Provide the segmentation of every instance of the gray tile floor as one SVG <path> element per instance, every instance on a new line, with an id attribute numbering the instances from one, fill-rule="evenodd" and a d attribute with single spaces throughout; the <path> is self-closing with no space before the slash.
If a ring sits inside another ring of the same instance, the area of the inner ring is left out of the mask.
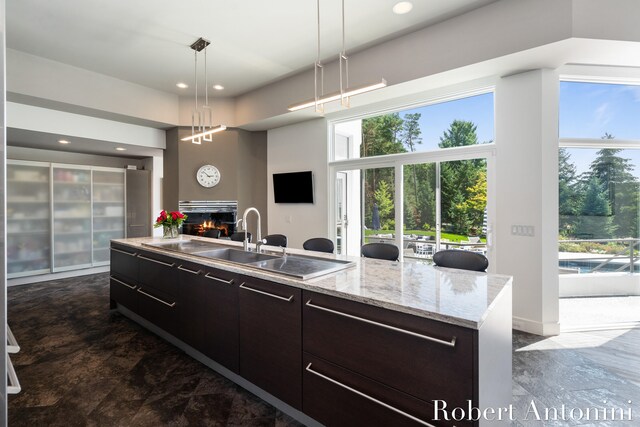
<path id="1" fill-rule="evenodd" d="M 124 317 L 108 311 L 108 275 L 102 274 L 9 288 L 8 293 L 9 323 L 23 350 L 12 357 L 24 391 L 9 398 L 9 426 L 161 426 L 165 425 L 240 426 L 297 426 L 295 421 Z M 624 426 L 640 425 L 640 329 L 561 334 L 557 337 L 545 338 L 518 332 L 513 333 L 513 402 L 516 419 L 512 424 L 517 426 L 570 425 L 601 425 Z M 551 408 L 623 407 L 631 407 L 635 421 L 609 422 L 567 419 L 563 421 L 536 421 L 532 415 L 524 419 L 533 401 L 538 409 Z"/>

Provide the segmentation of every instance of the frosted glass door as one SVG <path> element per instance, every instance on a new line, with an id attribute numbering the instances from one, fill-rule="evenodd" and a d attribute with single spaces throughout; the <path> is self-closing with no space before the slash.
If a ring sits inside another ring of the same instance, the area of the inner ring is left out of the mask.
<path id="1" fill-rule="evenodd" d="M 111 239 L 123 238 L 125 235 L 125 216 L 124 171 L 111 171 L 93 170 L 93 264 L 107 264 L 110 259 L 110 253 L 109 248 Z"/>
<path id="2" fill-rule="evenodd" d="M 81 266 L 91 266 L 92 261 L 91 198 L 91 170 L 61 167 L 53 166 L 53 213 L 54 271 L 59 271 L 77 268 Z"/>
<path id="3" fill-rule="evenodd" d="M 51 267 L 50 212 L 50 170 L 49 165 L 38 165 L 15 162 L 8 162 L 7 167 L 7 272 L 9 278 L 49 272 Z"/>

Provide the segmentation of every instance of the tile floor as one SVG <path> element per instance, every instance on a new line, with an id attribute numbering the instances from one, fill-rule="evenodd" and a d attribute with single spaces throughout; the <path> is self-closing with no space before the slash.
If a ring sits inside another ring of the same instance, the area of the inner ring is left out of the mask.
<path id="1" fill-rule="evenodd" d="M 9 426 L 157 426 L 171 425 L 218 426 L 299 426 L 294 420 L 194 360 L 176 348 L 117 313 L 110 313 L 108 307 L 108 274 L 101 274 L 8 288 L 9 323 L 21 346 L 21 352 L 12 357 L 24 391 L 9 398 Z M 640 329 L 565 333 L 557 337 L 545 338 L 518 332 L 513 333 L 513 402 L 516 418 L 514 426 L 591 425 L 634 426 L 640 422 Z M 560 408 L 563 403 L 569 408 L 604 407 L 631 408 L 634 421 L 610 422 L 588 420 L 538 421 L 531 415 L 523 419 L 532 402 L 539 408 Z"/>

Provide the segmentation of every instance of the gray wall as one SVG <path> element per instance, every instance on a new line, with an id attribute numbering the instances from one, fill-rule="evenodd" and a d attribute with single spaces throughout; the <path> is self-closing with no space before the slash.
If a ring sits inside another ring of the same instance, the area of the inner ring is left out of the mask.
<path id="1" fill-rule="evenodd" d="M 247 207 L 254 206 L 260 211 L 262 218 L 262 227 L 263 235 L 267 233 L 266 167 L 267 163 L 267 143 L 266 132 L 250 132 L 239 129 L 230 129 L 213 135 L 213 140 L 199 145 L 190 142 L 180 141 L 180 139 L 191 134 L 191 129 L 186 127 L 168 130 L 166 148 L 164 155 L 164 167 L 163 190 L 164 208 L 172 210 L 177 209 L 179 200 L 238 200 L 239 216 Z M 212 188 L 204 188 L 197 183 L 196 172 L 204 164 L 216 165 L 221 174 L 220 183 Z M 249 230 L 255 234 L 255 220 L 251 219 Z"/>

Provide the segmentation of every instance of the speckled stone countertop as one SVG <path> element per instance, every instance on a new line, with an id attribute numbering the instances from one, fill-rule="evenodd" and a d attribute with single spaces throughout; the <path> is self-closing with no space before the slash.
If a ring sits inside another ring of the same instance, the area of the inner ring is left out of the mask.
<path id="1" fill-rule="evenodd" d="M 349 260 L 355 262 L 355 266 L 338 272 L 308 280 L 301 280 L 278 274 L 274 274 L 238 264 L 150 247 L 142 244 L 168 242 L 166 238 L 140 238 L 118 239 L 113 242 L 225 270 L 367 304 L 474 329 L 479 329 L 487 315 L 505 288 L 511 286 L 512 280 L 510 276 L 481 273 L 437 267 L 409 260 L 402 263 L 371 259 L 341 256 L 287 248 L 287 254 L 293 255 L 297 254 L 312 255 L 322 258 Z M 200 240 L 242 248 L 243 243 L 181 235 L 179 239 L 189 239 Z M 265 245 L 263 249 L 281 252 L 280 248 L 273 248 Z"/>

